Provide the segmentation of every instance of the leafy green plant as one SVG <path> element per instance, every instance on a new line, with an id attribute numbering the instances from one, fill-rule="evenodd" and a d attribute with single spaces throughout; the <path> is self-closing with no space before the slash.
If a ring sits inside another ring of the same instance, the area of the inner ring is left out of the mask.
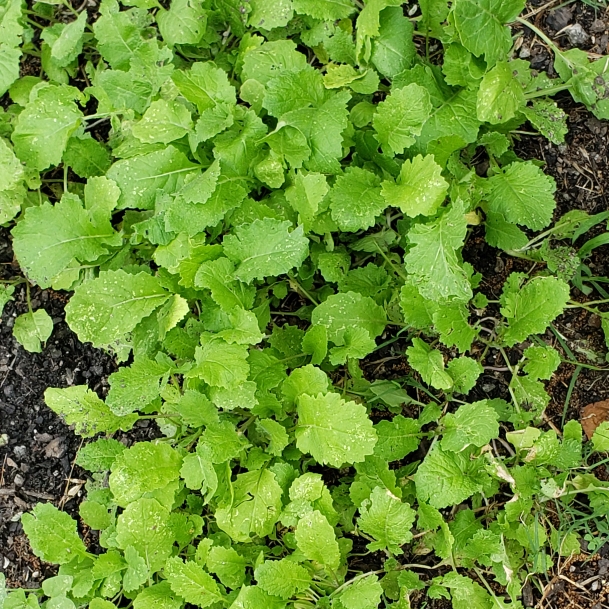
<path id="1" fill-rule="evenodd" d="M 549 500 L 567 505 L 581 495 L 604 506 L 606 487 L 590 473 L 578 473 L 584 450 L 607 451 L 604 428 L 585 446 L 580 424 L 569 420 L 561 433 L 539 429 L 549 398 L 544 386 L 561 362 L 561 355 L 541 338 L 514 365 L 506 350 L 543 334 L 571 302 L 569 284 L 598 289 L 584 262 L 599 240 L 574 250 L 574 241 L 608 218 L 575 211 L 555 219 L 554 182 L 534 161 L 521 161 L 511 148 L 515 132 L 526 121 L 551 141 L 564 142 L 567 116 L 549 96 L 565 89 L 601 119 L 608 118 L 604 59 L 590 62 L 584 52 L 555 50 L 558 78 L 553 80 L 511 55 L 511 28 L 524 2 L 428 1 L 410 18 L 396 0 L 352 4 L 350 0 L 173 1 L 168 8 L 150 0 L 103 0 L 94 24 L 76 11 L 68 24 L 57 18 L 62 9 L 41 3 L 26 11 L 19 0 L 1 0 L 0 93 L 8 92 L 10 104 L 0 115 L 0 219 L 12 227 L 13 249 L 28 281 L 41 287 L 73 291 L 65 317 L 81 340 L 113 352 L 124 365 L 112 375 L 105 400 L 85 386 L 46 390 L 46 403 L 89 442 L 76 460 L 90 475 L 80 519 L 100 534 L 101 555 L 90 554 L 77 533 L 77 522 L 51 505 L 39 505 L 21 520 L 36 555 L 60 567 L 38 592 L 19 590 L 0 595 L 2 609 L 38 606 L 99 609 L 196 606 L 239 609 L 410 607 L 411 595 L 451 598 L 454 608 L 520 607 L 519 593 L 526 574 L 548 570 L 552 554 L 567 555 L 580 549 L 576 532 L 561 535 L 542 514 Z M 497 301 L 483 291 L 480 276 L 461 254 L 473 230 L 482 224 L 488 245 L 538 263 L 536 274 L 511 273 Z M 510 398 L 467 401 L 492 349 L 506 360 Z M 369 379 L 360 362 L 390 344 L 402 351 L 410 371 L 399 379 Z M 16 338 L 33 351 L 49 336 L 43 311 L 30 311 L 15 328 Z M 155 418 L 163 437 L 127 448 L 111 436 L 145 418 Z M 17 77 L 20 53 L 40 55 L 44 77 Z M 355 546 L 382 568 L 354 569 Z M 488 173 L 480 177 L 473 166 L 477 152 L 488 157 Z M 600 314 L 609 329 L 602 299 L 581 305 Z M 82 91 L 70 85 L 81 71 L 88 84 Z M 505 587 L 506 596 L 498 596 L 487 580 Z M 99 125 L 109 130 L 107 138 L 92 137 Z M 2 289 L 0 303 L 11 298 L 13 286 Z"/>

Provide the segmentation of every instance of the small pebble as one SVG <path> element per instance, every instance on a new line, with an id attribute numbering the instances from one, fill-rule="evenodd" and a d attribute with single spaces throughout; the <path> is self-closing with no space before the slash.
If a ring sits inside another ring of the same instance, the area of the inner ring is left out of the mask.
<path id="1" fill-rule="evenodd" d="M 599 584 L 598 579 L 591 584 L 591 587 L 592 591 L 597 591 L 599 588 Z"/>
<path id="2" fill-rule="evenodd" d="M 18 459 L 21 459 L 25 457 L 27 453 L 27 450 L 25 446 L 20 445 L 14 447 L 13 451 L 15 455 Z"/>
<path id="3" fill-rule="evenodd" d="M 566 28 L 565 31 L 570 42 L 574 46 L 581 46 L 587 43 L 589 39 L 589 35 L 587 33 L 580 24 L 576 23 Z"/>
<path id="4" fill-rule="evenodd" d="M 22 487 L 25 481 L 24 477 L 20 474 L 16 474 L 14 478 L 14 485 L 17 487 Z"/>

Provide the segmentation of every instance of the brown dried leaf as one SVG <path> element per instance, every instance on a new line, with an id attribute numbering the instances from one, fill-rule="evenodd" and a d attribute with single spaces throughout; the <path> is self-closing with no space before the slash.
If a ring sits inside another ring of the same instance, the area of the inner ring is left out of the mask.
<path id="1" fill-rule="evenodd" d="M 597 427 L 602 423 L 609 420 L 609 400 L 604 400 L 585 406 L 581 413 L 581 421 L 582 427 L 588 439 L 591 439 Z"/>

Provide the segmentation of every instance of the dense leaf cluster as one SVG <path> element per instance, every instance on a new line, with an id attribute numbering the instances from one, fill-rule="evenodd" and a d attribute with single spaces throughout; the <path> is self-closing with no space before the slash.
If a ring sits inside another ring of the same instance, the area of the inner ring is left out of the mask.
<path id="1" fill-rule="evenodd" d="M 548 568 L 552 554 L 568 555 L 579 548 L 576 534 L 559 532 L 541 513 L 544 503 L 586 493 L 593 511 L 606 511 L 607 485 L 579 468 L 584 450 L 608 450 L 606 425 L 583 447 L 580 423 L 568 422 L 561 436 L 537 427 L 550 398 L 543 387 L 561 362 L 559 353 L 539 337 L 569 304 L 570 283 L 591 292 L 585 260 L 598 242 L 575 249 L 577 238 L 607 218 L 574 211 L 555 219 L 554 182 L 536 162 L 520 160 L 511 148 L 514 132 L 526 122 L 553 142 L 565 141 L 566 115 L 549 96 L 564 89 L 601 119 L 609 118 L 606 59 L 591 61 L 582 51 L 555 52 L 556 80 L 513 57 L 510 26 L 524 7 L 521 0 L 426 0 L 408 9 L 398 0 L 223 0 L 173 0 L 168 7 L 153 0 L 103 0 L 92 25 L 83 11 L 58 22 L 53 4 L 35 4 L 31 12 L 18 0 L 0 0 L 0 95 L 8 91 L 7 109 L 0 114 L 0 224 L 12 223 L 14 253 L 30 283 L 73 292 L 65 317 L 81 340 L 114 352 L 124 365 L 112 375 L 105 400 L 84 385 L 46 391 L 46 403 L 84 438 L 95 438 L 80 451 L 77 462 L 91 475 L 81 520 L 100 534 L 101 555 L 91 555 L 77 534 L 77 522 L 51 505 L 40 505 L 21 519 L 36 555 L 61 567 L 37 595 L 20 590 L 0 595 L 2 609 L 35 609 L 41 599 L 48 609 L 181 608 L 185 603 L 217 609 L 341 609 L 408 608 L 411 595 L 450 598 L 455 609 L 517 608 L 525 574 Z M 488 245 L 538 263 L 533 275 L 512 272 L 494 303 L 480 291 L 481 277 L 461 256 L 473 228 L 482 224 Z M 468 400 L 490 348 L 499 352 L 527 341 L 521 360 L 508 366 L 510 399 Z M 404 344 L 410 373 L 398 380 L 366 380 L 359 362 L 390 343 Z M 37 351 L 52 332 L 52 321 L 41 308 L 16 319 L 14 334 L 28 350 Z M 127 448 L 111 436 L 131 429 L 142 416 L 155 418 L 164 437 Z M 39 52 L 44 76 L 19 76 L 20 56 Z M 353 572 L 353 545 L 366 548 L 380 570 Z M 483 155 L 489 170 L 478 176 L 473 165 Z M 92 135 L 100 124 L 110 129 L 104 142 Z M 0 291 L 2 305 L 13 295 L 13 285 Z M 506 598 L 495 595 L 493 580 L 505 588 Z"/>

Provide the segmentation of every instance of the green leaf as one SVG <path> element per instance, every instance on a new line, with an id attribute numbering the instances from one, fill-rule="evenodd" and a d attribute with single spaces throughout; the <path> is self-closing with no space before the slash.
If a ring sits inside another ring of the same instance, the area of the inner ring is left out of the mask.
<path id="1" fill-rule="evenodd" d="M 236 541 L 246 543 L 251 541 L 254 536 L 263 537 L 272 532 L 281 512 L 282 506 L 281 499 L 283 492 L 273 473 L 265 469 L 238 474 L 233 486 L 233 495 L 232 502 L 227 505 L 221 505 L 216 511 L 216 519 L 218 527 Z"/>
<path id="2" fill-rule="evenodd" d="M 413 26 L 411 22 L 403 13 L 401 6 L 390 6 L 380 12 L 379 30 L 377 35 L 372 41 L 371 61 L 382 75 L 390 79 L 410 67 L 416 55 L 416 50 L 413 40 Z M 385 4 L 393 4 L 392 1 Z"/>
<path id="3" fill-rule="evenodd" d="M 194 62 L 188 70 L 177 70 L 172 73 L 172 78 L 182 95 L 189 101 L 197 106 L 199 113 L 203 116 L 205 112 L 223 104 L 230 106 L 234 106 L 236 102 L 236 96 L 235 89 L 229 82 L 227 74 L 224 70 L 216 66 L 211 62 Z"/>
<path id="4" fill-rule="evenodd" d="M 181 138 L 192 129 L 191 113 L 184 105 L 176 101 L 168 101 L 161 98 L 151 104 L 143 116 L 132 128 L 132 133 L 136 138 L 145 143 L 168 143 Z"/>
<path id="5" fill-rule="evenodd" d="M 49 503 L 38 503 L 30 513 L 25 513 L 20 520 L 35 555 L 48 562 L 59 564 L 70 563 L 73 559 L 86 556 L 86 549 L 77 532 L 77 523 L 67 514 L 59 510 L 53 505 Z"/>
<path id="6" fill-rule="evenodd" d="M 112 165 L 107 173 L 107 177 L 115 181 L 121 190 L 118 208 L 122 209 L 126 208 L 153 209 L 158 190 L 168 194 L 176 193 L 184 183 L 185 176 L 195 171 L 197 167 L 189 161 L 185 155 L 173 146 L 168 146 L 163 149 L 125 159 L 119 160 Z"/>
<path id="7" fill-rule="evenodd" d="M 223 585 L 233 590 L 241 587 L 245 580 L 245 570 L 247 562 L 245 558 L 239 554 L 232 548 L 226 548 L 219 546 L 213 546 L 210 551 L 207 560 L 207 567 L 209 571 L 217 576 Z"/>
<path id="8" fill-rule="evenodd" d="M 173 46 L 177 44 L 183 44 L 194 45 L 199 43 L 205 32 L 207 20 L 207 13 L 199 0 L 172 0 L 171 5 L 169 10 L 160 9 L 156 17 L 160 33 L 165 41 L 169 46 Z"/>
<path id="9" fill-rule="evenodd" d="M 240 225 L 235 231 L 235 235 L 227 235 L 224 239 L 224 250 L 226 254 L 237 266 L 234 277 L 249 284 L 255 279 L 263 279 L 268 276 L 284 274 L 294 267 L 299 267 L 308 254 L 308 239 L 304 237 L 302 227 L 289 231 L 291 225 L 289 221 L 280 221 L 269 218 L 262 220 L 256 220 L 250 224 Z"/>
<path id="10" fill-rule="evenodd" d="M 156 609 L 179 609 L 183 605 L 183 601 L 173 593 L 169 584 L 166 580 L 145 588 L 137 595 L 133 602 L 134 609 L 149 609 L 153 607 Z"/>
<path id="11" fill-rule="evenodd" d="M 375 541 L 368 544 L 367 548 L 372 552 L 380 550 L 387 550 L 394 555 L 403 553 L 400 547 L 412 540 L 411 529 L 414 523 L 416 512 L 406 503 L 402 503 L 402 501 L 388 490 L 377 486 L 372 492 L 369 500 L 365 500 L 360 509 L 360 515 L 358 523 L 361 530 L 373 537 Z"/>
<path id="12" fill-rule="evenodd" d="M 453 391 L 458 393 L 467 394 L 473 389 L 479 376 L 481 375 L 484 369 L 482 365 L 476 360 L 465 356 L 453 359 L 448 363 L 447 370 L 453 381 Z"/>
<path id="13" fill-rule="evenodd" d="M 594 451 L 599 452 L 609 452 L 609 422 L 603 421 L 595 430 L 591 440 L 593 447 Z"/>
<path id="14" fill-rule="evenodd" d="M 448 191 L 448 184 L 441 174 L 442 169 L 435 161 L 433 155 L 424 156 L 418 155 L 411 160 L 407 159 L 403 164 L 395 184 L 387 180 L 383 182 L 382 195 L 387 205 L 398 207 L 407 215 L 414 218 L 419 215 L 429 216 L 435 213 L 444 200 Z"/>
<path id="15" fill-rule="evenodd" d="M 257 427 L 270 437 L 270 441 L 267 450 L 271 455 L 280 456 L 289 443 L 289 437 L 283 425 L 272 419 L 261 419 L 257 421 Z"/>
<path id="16" fill-rule="evenodd" d="M 32 99 L 18 116 L 12 136 L 15 152 L 21 161 L 25 162 L 30 167 L 39 171 L 60 163 L 70 137 L 77 128 L 83 115 L 72 99 L 78 94 L 76 89 L 64 86 L 47 85 L 37 89 Z"/>
<path id="17" fill-rule="evenodd" d="M 377 439 L 372 423 L 368 417 L 364 406 L 351 401 L 347 402 L 335 393 L 320 394 L 315 397 L 307 394 L 302 394 L 298 400 L 298 424 L 295 431 L 297 447 L 302 451 L 310 454 L 320 463 L 339 467 L 344 463 L 357 463 L 373 452 Z"/>
<path id="18" fill-rule="evenodd" d="M 408 236 L 413 245 L 404 258 L 408 272 L 415 276 L 415 280 L 420 293 L 423 297 L 436 302 L 452 297 L 464 301 L 469 301 L 473 293 L 465 271 L 458 258 L 457 251 L 463 244 L 467 230 L 467 223 L 462 202 L 458 199 L 437 219 L 425 224 L 417 224 L 409 231 Z"/>
<path id="19" fill-rule="evenodd" d="M 381 195 L 380 187 L 381 183 L 380 178 L 371 172 L 357 167 L 352 167 L 347 169 L 343 176 L 338 176 L 329 194 L 331 214 L 341 230 L 352 232 L 366 229 L 374 225 L 376 217 L 383 212 L 387 204 Z"/>
<path id="20" fill-rule="evenodd" d="M 176 556 L 169 559 L 166 564 L 164 570 L 164 574 L 172 590 L 186 601 L 199 607 L 207 607 L 223 600 L 223 598 L 214 579 L 197 564 L 191 561 L 183 562 L 181 558 Z"/>
<path id="21" fill-rule="evenodd" d="M 24 176 L 24 169 L 21 163 L 17 158 L 8 143 L 2 138 L 0 138 L 0 191 L 6 191 L 14 189 L 22 180 Z"/>
<path id="22" fill-rule="evenodd" d="M 51 48 L 51 57 L 61 66 L 66 66 L 78 57 L 82 50 L 83 37 L 87 21 L 88 16 L 86 12 L 82 12 L 77 19 L 66 25 L 62 24 L 63 28 L 59 36 L 53 42 L 44 36 L 51 28 L 44 29 L 41 37 L 48 43 Z"/>
<path id="23" fill-rule="evenodd" d="M 375 338 L 383 332 L 387 322 L 386 314 L 383 308 L 376 304 L 373 299 L 354 292 L 347 292 L 332 295 L 314 309 L 311 318 L 313 324 L 327 327 L 327 338 L 339 346 L 345 344 L 345 334 L 348 329 L 356 327 L 366 330 L 371 337 Z"/>
<path id="24" fill-rule="evenodd" d="M 181 456 L 167 444 L 156 444 L 149 442 L 139 442 L 116 457 L 112 466 L 112 471 L 108 481 L 117 504 L 124 507 L 151 492 L 163 489 L 180 478 Z"/>
<path id="25" fill-rule="evenodd" d="M 98 440 L 90 443 L 81 448 L 78 453 L 76 459 L 76 463 L 81 467 L 91 472 L 101 472 L 109 470 L 117 456 L 122 453 L 126 449 L 125 445 L 118 441 L 110 438 L 101 438 Z"/>
<path id="26" fill-rule="evenodd" d="M 269 595 L 259 586 L 242 586 L 237 597 L 229 609 L 258 609 L 263 606 L 266 609 L 286 609 L 286 603 L 276 597 Z"/>
<path id="27" fill-rule="evenodd" d="M 91 215 L 83 206 L 79 198 L 68 194 L 53 206 L 48 203 L 27 209 L 23 219 L 15 227 L 12 232 L 15 253 L 22 267 L 30 279 L 43 288 L 50 287 L 55 277 L 69 266 L 75 260 L 81 263 L 95 260 L 107 253 L 110 245 L 115 243 L 116 234 L 112 229 L 108 222 L 106 226 L 97 226 L 93 223 Z M 110 209 L 106 217 L 110 220 Z"/>
<path id="28" fill-rule="evenodd" d="M 453 381 L 450 375 L 446 372 L 442 353 L 436 349 L 432 349 L 422 340 L 418 338 L 413 338 L 411 347 L 406 350 L 409 364 L 420 374 L 423 381 L 438 389 L 450 390 L 453 386 Z"/>
<path id="29" fill-rule="evenodd" d="M 19 48 L 14 48 L 3 42 L 0 45 L 0 95 L 4 95 L 12 84 L 19 78 L 20 72 L 20 60 L 22 53 Z"/>
<path id="30" fill-rule="evenodd" d="M 505 251 L 513 250 L 517 250 L 527 245 L 528 241 L 528 237 L 519 227 L 512 223 L 508 222 L 503 214 L 489 209 L 487 212 L 485 225 L 486 229 L 486 240 L 489 245 L 499 248 Z"/>
<path id="31" fill-rule="evenodd" d="M 522 286 L 523 276 L 514 273 L 508 278 L 500 299 L 502 315 L 506 317 L 508 324 L 502 335 L 502 340 L 506 345 L 511 346 L 523 341 L 530 335 L 543 333 L 551 322 L 562 313 L 569 299 L 570 288 L 568 284 L 556 277 L 536 277 Z"/>
<path id="32" fill-rule="evenodd" d="M 293 5 L 296 12 L 302 14 L 308 15 L 317 19 L 328 21 L 332 21 L 349 17 L 356 10 L 350 0 L 293 0 Z"/>
<path id="33" fill-rule="evenodd" d="M 15 320 L 13 328 L 13 334 L 15 338 L 27 351 L 38 353 L 42 351 L 42 347 L 41 343 L 45 342 L 50 336 L 53 330 L 53 322 L 51 318 L 43 308 L 36 311 L 19 315 Z"/>
<path id="34" fill-rule="evenodd" d="M 166 364 L 160 364 L 146 358 L 137 358 L 131 366 L 122 368 L 109 376 L 110 389 L 105 402 L 115 414 L 121 416 L 143 409 L 159 395 L 160 389 L 160 382 L 164 375 L 168 373 L 170 369 Z"/>
<path id="35" fill-rule="evenodd" d="M 374 426 L 378 437 L 378 441 L 374 450 L 374 454 L 389 462 L 401 460 L 408 454 L 416 450 L 420 441 L 420 425 L 416 420 L 398 415 L 391 420 L 382 420 Z"/>
<path id="36" fill-rule="evenodd" d="M 286 26 L 293 16 L 293 7 L 292 0 L 252 0 L 252 12 L 249 16 L 249 26 L 268 31 L 280 27 Z"/>
<path id="37" fill-rule="evenodd" d="M 143 272 L 133 275 L 121 270 L 100 272 L 99 277 L 78 286 L 72 298 L 66 307 L 66 318 L 70 326 L 83 342 L 89 342 L 98 347 L 107 347 L 117 343 L 126 334 L 132 331 L 139 322 L 153 312 L 167 300 L 169 295 L 161 286 L 156 278 Z"/>
<path id="38" fill-rule="evenodd" d="M 470 456 L 466 453 L 444 452 L 437 444 L 427 455 L 414 476 L 417 491 L 417 495 L 420 500 L 427 501 L 435 508 L 440 509 L 461 503 L 475 493 L 481 490 L 481 485 L 473 476 L 469 475 L 468 470 L 476 465 L 470 463 Z"/>
<path id="39" fill-rule="evenodd" d="M 383 588 L 378 581 L 378 576 L 374 574 L 368 574 L 354 582 L 354 583 L 347 587 L 336 597 L 340 602 L 338 609 L 377 609 L 380 603 L 383 592 Z"/>
<path id="40" fill-rule="evenodd" d="M 560 364 L 561 360 L 560 354 L 552 347 L 548 345 L 546 346 L 532 346 L 527 348 L 524 352 L 526 360 L 523 370 L 533 378 L 549 380 Z"/>
<path id="41" fill-rule="evenodd" d="M 545 174 L 534 164 L 530 161 L 510 163 L 502 172 L 495 175 L 488 179 L 488 204 L 491 211 L 501 213 L 510 222 L 523 225 L 535 230 L 539 230 L 547 226 L 550 222 L 556 205 L 553 195 L 556 189 L 555 181 Z"/>
<path id="42" fill-rule="evenodd" d="M 201 378 L 210 385 L 216 387 L 229 387 L 235 383 L 240 383 L 246 380 L 249 372 L 249 366 L 247 362 L 247 349 L 244 345 L 230 344 L 209 332 L 201 336 L 201 347 L 197 347 L 195 354 L 196 365 L 189 371 L 188 376 Z"/>
<path id="43" fill-rule="evenodd" d="M 185 456 L 180 470 L 180 474 L 184 480 L 187 488 L 194 490 L 199 490 L 203 493 L 208 501 L 216 491 L 218 484 L 217 475 L 212 463 L 212 458 L 211 451 L 208 446 L 203 443 L 198 443 L 195 452 L 189 454 Z"/>
<path id="44" fill-rule="evenodd" d="M 276 561 L 265 561 L 255 569 L 255 577 L 260 587 L 267 593 L 278 597 L 286 601 L 298 592 L 302 592 L 308 588 L 312 581 L 311 575 L 305 568 L 290 560 L 286 559 Z"/>
<path id="45" fill-rule="evenodd" d="M 226 312 L 236 309 L 249 309 L 253 304 L 255 289 L 239 281 L 231 281 L 226 278 L 233 276 L 235 267 L 227 258 L 221 258 L 217 260 L 203 262 L 196 273 L 194 281 L 196 287 L 209 289 L 213 300 Z"/>
<path id="46" fill-rule="evenodd" d="M 493 124 L 505 123 L 514 117 L 526 103 L 523 87 L 513 74 L 513 69 L 507 61 L 500 61 L 490 71 L 485 74 L 480 84 L 477 101 L 477 115 L 479 120 Z"/>
<path id="47" fill-rule="evenodd" d="M 347 328 L 344 334 L 344 345 L 335 347 L 330 350 L 329 360 L 332 365 L 344 364 L 349 358 L 357 360 L 362 359 L 367 355 L 373 352 L 376 346 L 376 343 L 367 330 L 362 328 L 355 327 L 351 328 Z"/>
<path id="48" fill-rule="evenodd" d="M 456 346 L 462 352 L 469 350 L 474 339 L 477 335 L 476 329 L 470 326 L 468 322 L 469 314 L 469 309 L 465 303 L 456 302 L 438 307 L 432 314 L 434 329 L 440 333 L 440 341 L 447 347 Z M 433 309 L 433 303 L 426 303 L 428 309 Z"/>
<path id="49" fill-rule="evenodd" d="M 146 562 L 139 554 L 136 549 L 128 545 L 124 552 L 124 557 L 128 566 L 123 577 L 123 587 L 126 592 L 132 592 L 138 590 L 140 586 L 144 584 L 150 578 L 150 574 Z"/>
<path id="50" fill-rule="evenodd" d="M 567 122 L 567 114 L 550 99 L 534 99 L 531 106 L 524 107 L 521 111 L 531 124 L 545 137 L 551 142 L 557 145 L 564 143 L 566 135 L 568 131 Z"/>
<path id="51" fill-rule="evenodd" d="M 430 115 L 432 107 L 427 90 L 423 87 L 413 83 L 402 88 L 393 90 L 387 98 L 379 104 L 373 119 L 374 128 L 377 133 L 377 138 L 382 146 L 385 153 L 401 154 L 407 148 L 416 142 L 415 136 L 420 135 L 424 124 Z"/>
<path id="52" fill-rule="evenodd" d="M 512 45 L 511 31 L 505 25 L 515 19 L 524 8 L 524 0 L 457 0 L 453 7 L 453 14 L 456 29 L 463 45 L 476 56 L 484 55 L 488 65 L 492 66 L 500 59 L 505 59 Z"/>
<path id="53" fill-rule="evenodd" d="M 499 435 L 499 429 L 496 411 L 484 400 L 473 403 L 460 406 L 455 413 L 449 413 L 445 415 L 442 421 L 444 425 L 444 433 L 440 443 L 443 451 L 459 452 L 471 445 L 478 447 L 483 446 Z"/>
<path id="54" fill-rule="evenodd" d="M 234 425 L 228 421 L 225 420 L 218 423 L 212 423 L 208 424 L 200 439 L 200 444 L 204 444 L 210 451 L 204 455 L 209 454 L 212 463 L 219 464 L 237 457 L 248 444 L 243 435 L 239 435 Z"/>
<path id="55" fill-rule="evenodd" d="M 174 540 L 173 533 L 168 523 L 170 512 L 155 499 L 147 498 L 142 498 L 128 505 L 118 517 L 116 527 L 116 540 L 118 547 L 124 550 L 131 545 L 146 562 L 149 570 L 153 573 L 160 570 L 165 564 L 171 554 Z"/>
<path id="56" fill-rule="evenodd" d="M 320 393 L 327 393 L 329 388 L 329 380 L 327 374 L 322 370 L 310 364 L 294 369 L 289 377 L 283 383 L 281 389 L 282 394 L 288 405 L 291 406 L 297 403 L 299 398 L 303 394 L 316 395 Z"/>
<path id="57" fill-rule="evenodd" d="M 88 178 L 95 176 L 103 176 L 107 171 L 111 165 L 110 156 L 105 146 L 93 138 L 88 133 L 83 137 L 72 136 L 68 141 L 63 157 L 63 162 L 69 166 L 79 177 Z"/>
<path id="58" fill-rule="evenodd" d="M 334 530 L 324 515 L 319 510 L 314 510 L 304 515 L 299 521 L 295 533 L 295 537 L 298 548 L 307 559 L 317 562 L 332 570 L 338 568 L 340 561 L 340 553 Z"/>
<path id="59" fill-rule="evenodd" d="M 69 425 L 74 425 L 76 433 L 84 437 L 92 437 L 101 432 L 112 434 L 119 430 L 127 431 L 131 429 L 137 420 L 137 415 L 131 415 L 123 417 L 116 416 L 95 393 L 85 385 L 68 387 L 63 389 L 49 388 L 44 393 L 45 403 Z"/>

